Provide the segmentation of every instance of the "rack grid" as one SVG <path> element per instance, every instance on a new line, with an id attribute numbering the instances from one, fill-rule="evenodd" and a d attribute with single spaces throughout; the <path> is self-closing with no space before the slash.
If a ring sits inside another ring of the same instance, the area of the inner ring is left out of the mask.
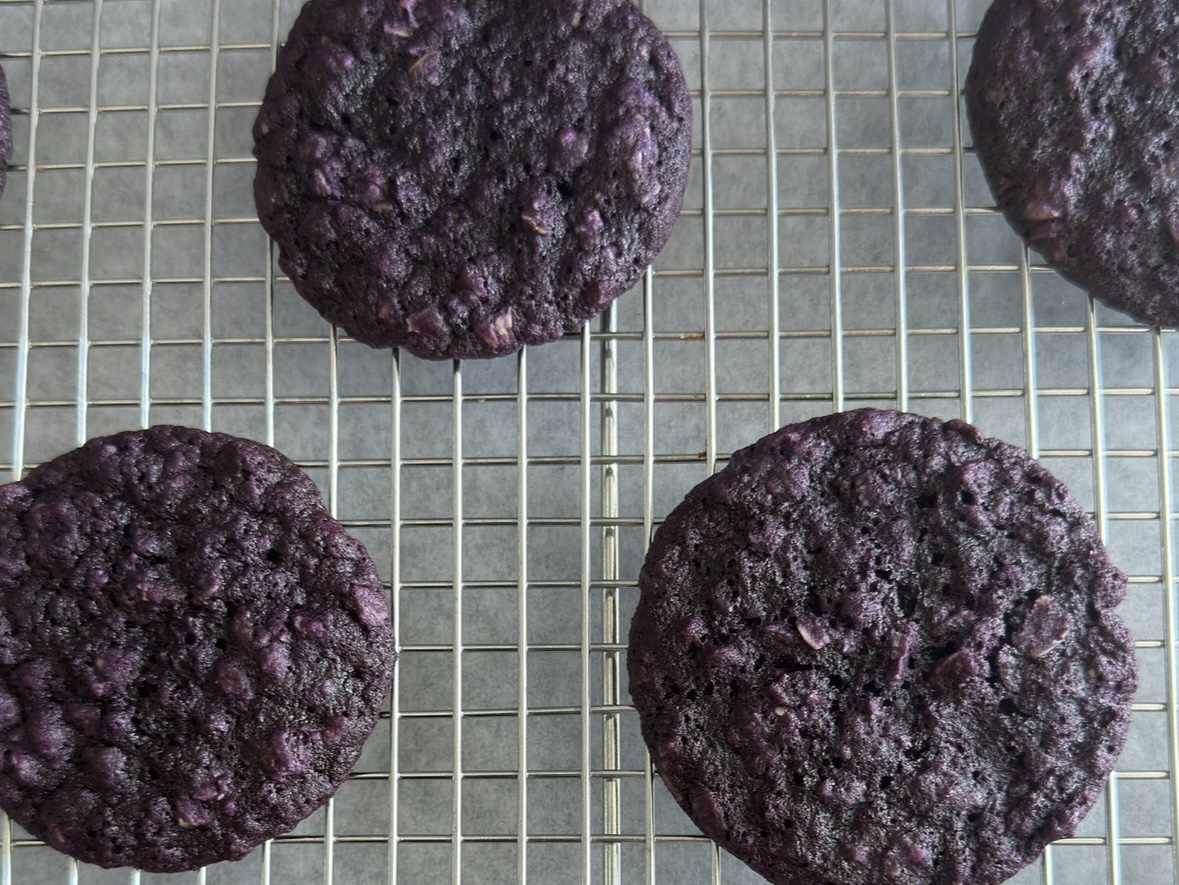
<path id="1" fill-rule="evenodd" d="M 1129 744 L 1100 801 L 1074 838 L 1059 841 L 1013 882 L 1154 885 L 1176 881 L 1179 827 L 1174 450 L 1176 334 L 1140 326 L 1087 299 L 1025 251 L 997 213 L 972 153 L 959 91 L 985 0 L 649 0 L 642 7 L 669 35 L 684 64 L 696 111 L 692 172 L 685 208 L 669 245 L 640 284 L 581 334 L 493 362 L 435 363 L 366 348 L 325 325 L 283 278 L 253 210 L 250 128 L 278 46 L 298 11 L 297 0 L 0 0 L 0 54 L 13 96 L 16 154 L 0 209 L 0 477 L 19 477 L 31 467 L 98 434 L 167 421 L 238 433 L 278 446 L 319 481 L 331 509 L 370 549 L 389 587 L 403 654 L 390 704 L 355 773 L 327 808 L 242 861 L 172 878 L 76 865 L 4 820 L 0 830 L 0 885 L 178 882 L 219 883 L 754 883 L 763 881 L 703 839 L 652 776 L 625 686 L 625 637 L 645 545 L 664 513 L 735 450 L 785 422 L 867 404 L 964 419 L 1027 449 L 1073 488 L 1095 517 L 1131 588 L 1121 612 L 1136 632 L 1142 675 Z"/>

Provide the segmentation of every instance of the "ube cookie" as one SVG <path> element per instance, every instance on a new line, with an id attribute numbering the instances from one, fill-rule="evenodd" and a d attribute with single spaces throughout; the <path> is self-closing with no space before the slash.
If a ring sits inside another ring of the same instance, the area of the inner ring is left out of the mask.
<path id="1" fill-rule="evenodd" d="M 5 72 L 0 66 L 0 196 L 5 191 L 7 166 L 11 160 L 13 147 L 10 102 Z"/>
<path id="2" fill-rule="evenodd" d="M 654 763 L 672 795 L 705 833 L 777 885 L 920 883 L 988 885 L 1002 881 L 1036 858 L 1047 842 L 1070 834 L 1094 801 L 1125 740 L 1137 675 L 1131 636 L 1113 610 L 1126 591 L 1124 578 L 1109 562 L 1093 524 L 1067 490 L 1020 449 L 983 437 L 970 425 L 865 409 L 788 426 L 735 454 L 727 467 L 695 488 L 658 529 L 640 576 L 641 597 L 630 630 L 629 685 Z"/>
<path id="3" fill-rule="evenodd" d="M 1021 237 L 1059 272 L 1097 298 L 1143 322 L 1162 325 L 1179 324 L 1179 84 L 1175 57 L 1179 28 L 1172 0 L 1036 0 L 996 0 L 983 18 L 964 90 L 975 148 L 999 208 Z"/>
<path id="4" fill-rule="evenodd" d="M 0 488 L 0 806 L 21 826 L 58 849 L 90 863 L 172 873 L 243 856 L 262 841 L 289 830 L 330 797 L 352 768 L 387 696 L 396 655 L 386 600 L 369 555 L 328 514 L 312 481 L 281 454 L 259 443 L 185 428 L 162 426 L 98 439 L 34 470 L 23 480 Z"/>
<path id="5" fill-rule="evenodd" d="M 325 318 L 372 347 L 402 346 L 425 358 L 479 358 L 504 354 L 578 330 L 633 284 L 666 242 L 680 208 L 688 174 L 692 110 L 680 65 L 664 36 L 627 0 L 312 0 L 303 9 L 280 53 L 255 125 L 255 195 L 260 221 L 279 246 L 279 264 L 298 290 Z"/>

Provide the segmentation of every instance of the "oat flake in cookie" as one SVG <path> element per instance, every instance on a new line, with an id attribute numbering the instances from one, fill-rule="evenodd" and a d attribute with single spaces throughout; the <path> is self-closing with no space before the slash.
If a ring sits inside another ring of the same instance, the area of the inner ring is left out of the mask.
<path id="1" fill-rule="evenodd" d="M 1164 325 L 1179 324 L 1179 4 L 1171 0 L 996 0 L 983 19 L 964 90 L 974 144 L 998 205 L 1019 235 L 1057 270 L 1097 298 L 1145 323 Z"/>
<path id="2" fill-rule="evenodd" d="M 1020 449 L 982 437 L 970 425 L 866 409 L 788 426 L 734 455 L 728 467 L 696 487 L 657 531 L 640 577 L 641 598 L 632 622 L 628 660 L 630 688 L 655 765 L 673 796 L 704 832 L 777 885 L 861 885 L 865 883 L 992 885 L 1014 874 L 1054 839 L 1071 834 L 1098 794 L 1125 740 L 1136 677 L 1132 638 L 1113 610 L 1125 593 L 1125 579 L 1108 561 L 1095 527 L 1066 489 Z"/>
<path id="3" fill-rule="evenodd" d="M 5 72 L 0 66 L 0 196 L 5 191 L 7 166 L 11 160 L 13 147 L 10 102 Z"/>
<path id="4" fill-rule="evenodd" d="M 281 454 L 256 442 L 184 428 L 163 426 L 97 439 L 30 472 L 25 480 L 0 487 L 0 806 L 29 832 L 85 862 L 171 873 L 242 856 L 264 840 L 287 831 L 327 800 L 347 776 L 376 722 L 391 681 L 396 651 L 383 589 L 368 554 L 328 514 L 312 481 Z"/>
<path id="5" fill-rule="evenodd" d="M 255 126 L 255 196 L 261 222 L 280 247 L 279 263 L 299 292 L 329 320 L 372 347 L 402 346 L 426 358 L 478 358 L 505 354 L 579 329 L 634 283 L 668 239 L 686 188 L 691 128 L 689 97 L 678 60 L 663 35 L 627 0 L 312 0 L 303 9 L 280 55 Z"/>

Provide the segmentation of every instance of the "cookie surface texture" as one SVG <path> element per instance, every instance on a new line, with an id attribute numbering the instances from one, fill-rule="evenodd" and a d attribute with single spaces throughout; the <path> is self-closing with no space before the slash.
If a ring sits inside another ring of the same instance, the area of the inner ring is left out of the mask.
<path id="1" fill-rule="evenodd" d="M 91 863 L 171 873 L 242 856 L 266 839 L 287 831 L 329 798 L 354 765 L 387 696 L 396 655 L 385 595 L 368 554 L 328 514 L 312 481 L 281 454 L 256 442 L 184 428 L 163 426 L 96 439 L 0 489 L 0 805 L 25 829 L 62 851 Z"/>
<path id="2" fill-rule="evenodd" d="M 7 166 L 11 160 L 13 148 L 10 101 L 5 72 L 0 66 L 0 196 L 5 191 Z"/>
<path id="3" fill-rule="evenodd" d="M 255 194 L 260 220 L 280 248 L 279 264 L 298 290 L 324 317 L 372 347 L 402 346 L 425 358 L 476 358 L 500 355 L 577 330 L 635 283 L 669 236 L 687 184 L 692 112 L 680 64 L 668 42 L 629 0 L 558 0 L 554 2 L 508 2 L 504 0 L 313 0 L 304 7 L 280 55 L 255 126 Z"/>
<path id="4" fill-rule="evenodd" d="M 1163 325 L 1179 324 L 1179 83 L 1179 17 L 1174 0 L 1143 0 L 1131 4 L 1103 0 L 995 0 L 982 21 L 964 91 L 975 147 L 999 209 L 1023 239 L 1063 275 L 1097 298 L 1145 323 Z"/>
<path id="5" fill-rule="evenodd" d="M 982 437 L 970 425 L 865 409 L 788 426 L 734 455 L 728 467 L 696 487 L 657 530 L 640 578 L 641 597 L 630 631 L 630 688 L 653 761 L 672 795 L 705 833 L 777 885 L 842 885 L 889 882 L 988 885 L 1002 881 L 1035 859 L 1048 841 L 1071 834 L 1097 796 L 1125 740 L 1136 677 L 1132 638 L 1112 609 L 1124 597 L 1125 579 L 1108 561 L 1094 526 L 1064 487 L 1019 449 Z"/>

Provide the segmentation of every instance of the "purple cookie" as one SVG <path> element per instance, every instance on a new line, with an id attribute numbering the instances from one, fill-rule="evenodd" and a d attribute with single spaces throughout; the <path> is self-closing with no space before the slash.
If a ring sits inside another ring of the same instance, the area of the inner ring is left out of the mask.
<path id="1" fill-rule="evenodd" d="M 13 146 L 9 95 L 7 85 L 6 76 L 2 66 L 0 69 L 0 195 L 3 194 L 6 184 L 7 165 L 11 161 Z"/>
<path id="2" fill-rule="evenodd" d="M 384 591 L 367 552 L 326 512 L 314 482 L 281 454 L 256 442 L 179 427 L 161 426 L 97 439 L 0 488 L 0 805 L 20 826 L 62 851 L 89 863 L 171 873 L 243 856 L 261 842 L 290 829 L 331 797 L 356 761 L 389 690 L 396 654 Z"/>
<path id="3" fill-rule="evenodd" d="M 578 330 L 636 282 L 670 235 L 687 185 L 692 110 L 680 64 L 663 34 L 628 0 L 312 0 L 304 6 L 277 61 L 255 128 L 255 197 L 261 222 L 280 247 L 279 264 L 303 296 L 326 318 L 371 347 L 402 346 L 425 358 L 480 358 L 501 355 Z"/>
<path id="4" fill-rule="evenodd" d="M 864 883 L 994 885 L 1034 860 L 1050 840 L 1070 835 L 1095 800 L 1126 738 L 1136 675 L 1132 638 L 1113 610 L 1125 593 L 1125 580 L 1106 558 L 1095 527 L 1069 492 L 1022 450 L 981 436 L 971 425 L 865 409 L 788 426 L 735 454 L 727 467 L 695 488 L 657 531 L 640 577 L 641 596 L 629 636 L 630 688 L 654 763 L 672 795 L 705 833 L 777 885 L 860 885 Z"/>
<path id="5" fill-rule="evenodd" d="M 1147 324 L 1179 324 L 1179 74 L 1176 51 L 1179 46 L 1179 21 L 1174 0 L 995 0 L 983 19 L 964 89 L 974 145 L 999 208 L 1024 241 L 1061 274 L 1103 302 Z"/>

